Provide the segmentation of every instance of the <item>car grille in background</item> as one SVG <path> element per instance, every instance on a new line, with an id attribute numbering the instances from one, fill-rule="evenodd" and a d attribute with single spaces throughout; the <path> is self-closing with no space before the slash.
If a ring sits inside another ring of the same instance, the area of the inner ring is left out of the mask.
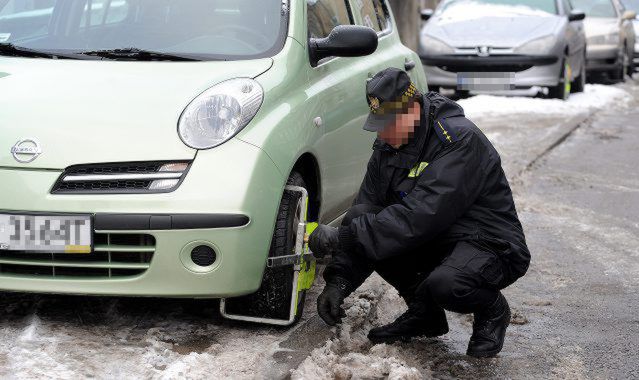
<path id="1" fill-rule="evenodd" d="M 137 162 L 133 163 L 116 163 L 81 165 L 71 166 L 64 171 L 50 191 L 54 194 L 92 194 L 115 193 L 119 194 L 132 193 L 157 193 L 173 191 L 180 185 L 190 166 L 190 162 Z"/>
<path id="2" fill-rule="evenodd" d="M 39 252 L 35 253 L 4 251 L 0 252 L 0 275 L 36 276 L 41 277 L 69 277 L 84 278 L 88 277 L 117 278 L 140 275 L 146 271 L 149 267 L 155 251 L 155 239 L 152 235 L 144 234 L 104 233 L 94 233 L 94 251 L 89 254 L 46 253 Z"/>

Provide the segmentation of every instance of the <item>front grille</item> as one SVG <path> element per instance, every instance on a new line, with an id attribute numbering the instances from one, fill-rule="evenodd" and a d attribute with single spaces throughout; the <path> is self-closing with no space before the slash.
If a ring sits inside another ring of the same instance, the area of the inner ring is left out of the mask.
<path id="1" fill-rule="evenodd" d="M 166 162 L 132 162 L 77 165 L 69 167 L 65 170 L 53 186 L 51 193 L 56 194 L 95 194 L 154 193 L 169 192 L 174 190 L 180 185 L 190 166 L 190 162 L 164 161 Z"/>
<path id="2" fill-rule="evenodd" d="M 4 251 L 0 252 L 0 275 L 11 275 L 45 277 L 65 277 L 84 278 L 88 277 L 119 278 L 139 275 L 145 272 L 149 267 L 156 248 L 155 239 L 152 235 L 144 234 L 104 233 L 94 233 L 94 251 L 89 254 L 78 254 Z"/>
<path id="3" fill-rule="evenodd" d="M 58 193 L 67 192 L 92 191 L 109 190 L 135 190 L 148 189 L 148 188 L 152 181 L 119 180 L 121 181 L 101 181 L 79 182 L 64 182 L 60 183 L 55 187 L 54 192 Z"/>

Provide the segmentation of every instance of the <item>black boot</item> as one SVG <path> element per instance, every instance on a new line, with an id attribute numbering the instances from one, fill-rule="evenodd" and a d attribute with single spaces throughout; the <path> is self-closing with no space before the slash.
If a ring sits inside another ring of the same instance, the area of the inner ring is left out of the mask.
<path id="1" fill-rule="evenodd" d="M 504 342 L 506 330 L 510 322 L 511 314 L 508 303 L 503 295 L 499 293 L 497 300 L 485 310 L 474 314 L 473 333 L 470 339 L 467 351 L 467 355 L 478 357 L 494 357 L 501 351 Z"/>
<path id="2" fill-rule="evenodd" d="M 394 321 L 389 324 L 371 329 L 368 334 L 368 338 L 375 344 L 382 343 L 390 343 L 398 341 L 409 341 L 413 337 L 434 337 L 446 334 L 449 330 L 444 310 L 437 306 L 431 308 L 419 302 L 412 302 L 409 306 L 408 310 L 400 316 Z"/>

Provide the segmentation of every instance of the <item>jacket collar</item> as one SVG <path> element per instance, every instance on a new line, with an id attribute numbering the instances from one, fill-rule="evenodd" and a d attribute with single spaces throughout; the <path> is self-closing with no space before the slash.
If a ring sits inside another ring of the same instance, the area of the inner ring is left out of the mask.
<path id="1" fill-rule="evenodd" d="M 429 127 L 428 118 L 428 114 L 431 106 L 434 106 L 434 116 L 435 120 L 442 120 L 449 117 L 464 116 L 464 112 L 461 106 L 455 102 L 435 92 L 430 92 L 421 95 L 422 99 L 421 116 L 420 125 L 416 130 L 415 137 L 408 143 L 403 145 L 397 149 L 377 138 L 373 145 L 373 149 L 391 153 L 389 160 L 389 164 L 400 168 L 412 168 L 415 164 L 420 152 L 420 148 L 425 144 L 430 144 L 430 141 L 425 141 Z M 432 133 L 431 138 L 436 135 L 436 133 Z"/>

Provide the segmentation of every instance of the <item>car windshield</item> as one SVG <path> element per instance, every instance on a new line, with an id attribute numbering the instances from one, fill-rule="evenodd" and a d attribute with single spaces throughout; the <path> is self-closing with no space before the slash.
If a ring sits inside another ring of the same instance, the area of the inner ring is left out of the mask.
<path id="1" fill-rule="evenodd" d="M 555 0 L 451 0 L 445 2 L 442 6 L 438 8 L 437 14 L 444 17 L 452 17 L 456 19 L 465 18 L 473 19 L 488 16 L 524 16 L 528 15 L 533 16 L 547 16 L 550 14 L 558 14 L 557 6 Z"/>
<path id="2" fill-rule="evenodd" d="M 210 60 L 259 58 L 273 55 L 282 48 L 286 32 L 288 18 L 283 0 L 0 0 L 0 43 L 35 50 L 75 53 L 119 49 L 133 49 L 179 55 L 188 55 Z"/>
<path id="3" fill-rule="evenodd" d="M 588 18 L 589 17 L 616 18 L 616 13 L 614 8 L 610 0 L 572 0 L 574 8 L 584 11 Z"/>

